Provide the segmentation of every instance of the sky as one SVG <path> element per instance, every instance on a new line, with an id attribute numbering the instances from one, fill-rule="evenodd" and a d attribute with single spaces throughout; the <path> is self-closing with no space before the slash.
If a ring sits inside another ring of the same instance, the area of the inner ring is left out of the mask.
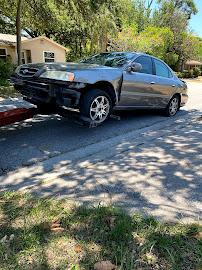
<path id="1" fill-rule="evenodd" d="M 190 29 L 194 31 L 194 33 L 201 37 L 202 37 L 202 0 L 195 0 L 196 6 L 197 4 L 198 11 L 197 15 L 192 16 L 192 18 L 190 22 Z"/>

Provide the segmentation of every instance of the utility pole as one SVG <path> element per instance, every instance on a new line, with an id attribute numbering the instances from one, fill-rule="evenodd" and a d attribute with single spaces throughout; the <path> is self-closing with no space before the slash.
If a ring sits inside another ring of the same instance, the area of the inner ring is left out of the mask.
<path id="1" fill-rule="evenodd" d="M 21 65 L 21 57 L 22 59 L 21 54 L 21 16 L 22 10 L 23 0 L 18 0 L 17 6 L 16 21 L 16 28 L 17 44 L 17 58 L 18 62 L 17 60 L 18 65 Z"/>

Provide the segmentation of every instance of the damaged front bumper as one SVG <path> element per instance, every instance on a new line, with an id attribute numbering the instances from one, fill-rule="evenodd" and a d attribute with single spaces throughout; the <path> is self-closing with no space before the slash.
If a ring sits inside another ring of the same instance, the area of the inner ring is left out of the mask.
<path id="1" fill-rule="evenodd" d="M 74 108 L 78 108 L 79 103 L 81 94 L 83 90 L 87 85 L 83 83 L 71 82 L 63 82 L 55 80 L 48 79 L 32 78 L 22 78 L 16 74 L 11 77 L 11 80 L 14 85 L 15 89 L 21 93 L 25 99 L 32 103 L 37 105 L 45 103 L 46 104 L 53 103 L 58 106 L 62 106 Z"/>

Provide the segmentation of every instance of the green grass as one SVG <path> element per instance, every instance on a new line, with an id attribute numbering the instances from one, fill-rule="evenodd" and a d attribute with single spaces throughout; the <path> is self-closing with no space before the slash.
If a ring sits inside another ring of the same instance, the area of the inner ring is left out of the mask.
<path id="1" fill-rule="evenodd" d="M 20 93 L 15 90 L 13 86 L 11 86 L 7 80 L 0 80 L 0 97 L 5 98 L 12 97 L 16 97 L 20 96 Z"/>
<path id="2" fill-rule="evenodd" d="M 0 193 L 0 270 L 17 269 L 92 269 L 96 262 L 109 260 L 120 269 L 143 270 L 148 269 L 170 270 L 168 269 L 181 270 L 201 269 L 202 247 L 202 242 L 200 233 L 202 229 L 199 225 L 195 224 L 190 225 L 182 224 L 164 224 L 151 217 L 145 218 L 139 215 L 130 216 L 123 211 L 112 206 L 106 207 L 84 207 L 74 205 L 66 200 L 57 200 L 53 198 L 43 199 L 37 199 L 32 197 L 28 194 L 9 192 L 9 193 Z M 7 240 L 4 239 L 7 234 Z"/>

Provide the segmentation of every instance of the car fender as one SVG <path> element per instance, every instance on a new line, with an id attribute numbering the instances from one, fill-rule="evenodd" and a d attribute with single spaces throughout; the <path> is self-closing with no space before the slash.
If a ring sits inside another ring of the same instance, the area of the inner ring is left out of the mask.
<path id="1" fill-rule="evenodd" d="M 123 73 L 122 70 L 114 68 L 105 68 L 103 69 L 98 69 L 100 70 L 95 69 L 89 70 L 83 70 L 75 71 L 74 74 L 75 75 L 74 80 L 75 82 L 88 84 L 89 85 L 93 85 L 102 82 L 102 83 L 106 82 L 111 84 L 113 86 L 113 90 L 115 91 L 116 100 L 116 104 L 118 102 L 120 95 L 123 77 Z"/>

